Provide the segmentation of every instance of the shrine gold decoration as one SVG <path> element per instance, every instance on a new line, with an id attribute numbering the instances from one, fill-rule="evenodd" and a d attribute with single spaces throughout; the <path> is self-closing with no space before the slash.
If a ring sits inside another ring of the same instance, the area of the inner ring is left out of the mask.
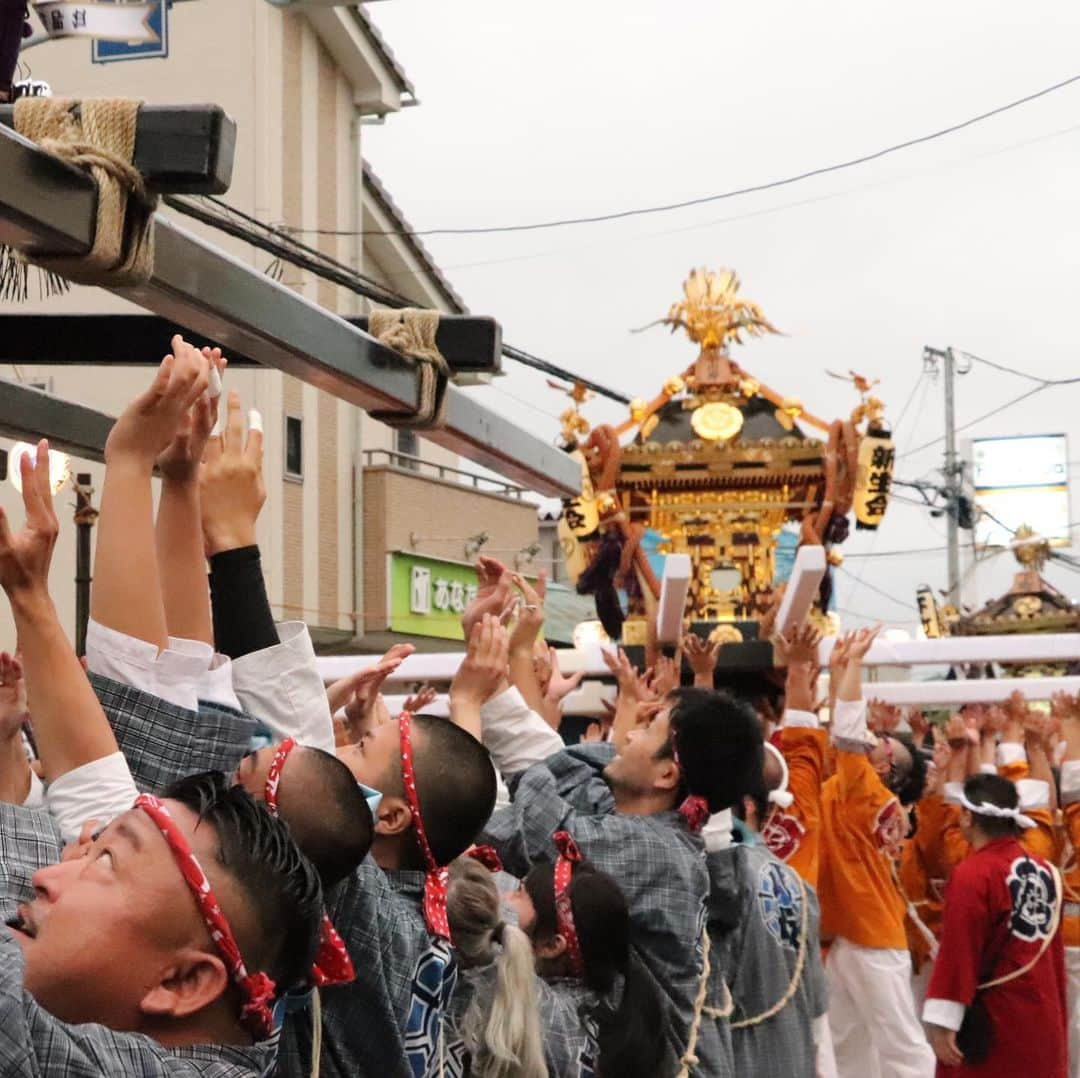
<path id="1" fill-rule="evenodd" d="M 729 268 L 714 273 L 703 268 L 695 268 L 683 284 L 684 298 L 672 306 L 663 322 L 675 329 L 682 328 L 692 341 L 700 345 L 702 349 L 723 349 L 730 340 L 741 344 L 743 332 L 753 337 L 780 332 L 766 319 L 758 303 L 737 296 L 740 286 L 739 277 Z"/>
<path id="2" fill-rule="evenodd" d="M 733 406 L 723 402 L 710 402 L 702 405 L 695 409 L 691 416 L 691 425 L 696 434 L 704 440 L 712 442 L 726 442 L 735 437 L 742 428 L 744 420 L 741 412 Z"/>

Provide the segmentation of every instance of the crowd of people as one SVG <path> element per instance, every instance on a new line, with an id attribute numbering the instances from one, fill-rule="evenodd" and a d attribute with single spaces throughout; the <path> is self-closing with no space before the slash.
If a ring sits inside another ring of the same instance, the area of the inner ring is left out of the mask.
<path id="1" fill-rule="evenodd" d="M 559 735 L 563 708 L 578 679 L 565 677 L 543 637 L 544 591 L 490 559 L 480 559 L 477 596 L 462 616 L 467 651 L 441 713 L 425 688 L 394 716 L 380 691 L 412 649 L 400 645 L 362 673 L 325 687 L 305 625 L 273 621 L 255 529 L 263 501 L 261 424 L 222 390 L 223 356 L 176 339 L 148 389 L 122 412 L 108 439 L 85 659 L 76 656 L 49 597 L 49 565 L 59 526 L 52 502 L 46 442 L 20 461 L 25 521 L 0 516 L 0 577 L 17 633 L 0 665 L 0 1075 L 481 1078 L 899 1078 L 1080 1075 L 1080 876 L 1072 858 L 1080 827 L 1080 700 L 1061 697 L 1045 712 L 1014 696 L 1005 707 L 967 708 L 941 722 L 866 699 L 861 666 L 876 632 L 865 628 L 835 641 L 821 699 L 820 636 L 809 624 L 775 642 L 778 674 L 770 691 L 724 684 L 716 669 L 719 645 L 689 635 L 674 655 L 654 654 L 642 673 L 617 649 L 606 654 L 617 693 L 611 713 L 575 746 Z"/>

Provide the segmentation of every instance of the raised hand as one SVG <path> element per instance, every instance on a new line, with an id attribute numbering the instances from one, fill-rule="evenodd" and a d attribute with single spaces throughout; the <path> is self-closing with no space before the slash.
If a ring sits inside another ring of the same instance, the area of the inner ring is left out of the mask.
<path id="1" fill-rule="evenodd" d="M 548 646 L 548 659 L 550 666 L 550 675 L 545 692 L 548 699 L 560 703 L 571 693 L 579 687 L 585 676 L 585 671 L 580 671 L 568 677 L 562 674 L 560 667 L 558 649 Z"/>
<path id="2" fill-rule="evenodd" d="M 20 457 L 23 502 L 25 511 L 25 522 L 21 531 L 13 534 L 5 511 L 0 507 L 0 584 L 13 604 L 28 598 L 48 599 L 48 576 L 52 556 L 59 530 L 59 522 L 54 508 L 49 472 L 48 441 L 40 440 L 33 458 L 27 453 Z"/>
<path id="3" fill-rule="evenodd" d="M 421 712 L 432 705 L 438 698 L 438 691 L 430 685 L 425 685 L 416 693 L 408 697 L 404 703 L 403 710 L 412 714 Z"/>
<path id="4" fill-rule="evenodd" d="M 816 666 L 819 647 L 823 634 L 816 627 L 809 623 L 805 623 L 796 629 L 787 637 L 780 637 L 781 647 L 788 665 L 802 664 L 803 665 Z"/>
<path id="5" fill-rule="evenodd" d="M 262 473 L 263 451 L 263 435 L 257 413 L 252 413 L 252 422 L 245 438 L 244 423 L 239 394 L 232 392 L 228 395 L 226 423 L 222 435 L 210 437 L 206 443 L 199 475 L 203 529 L 207 553 L 211 554 L 256 545 L 256 522 L 267 496 Z"/>
<path id="6" fill-rule="evenodd" d="M 522 598 L 522 602 L 517 605 L 517 617 L 509 641 L 510 651 L 514 653 L 527 653 L 532 656 L 533 648 L 540 635 L 544 622 L 544 601 L 543 596 L 546 592 L 546 575 L 542 569 L 535 589 L 521 574 L 513 574 L 510 579 Z M 494 609 L 488 613 L 495 613 Z"/>
<path id="7" fill-rule="evenodd" d="M 912 707 L 907 710 L 906 717 L 914 738 L 918 744 L 925 745 L 926 741 L 930 734 L 931 726 L 923 711 L 916 707 Z"/>
<path id="8" fill-rule="evenodd" d="M 509 634 L 499 618 L 491 613 L 484 615 L 480 623 L 475 627 L 469 640 L 466 656 L 451 684 L 450 693 L 452 708 L 462 705 L 478 707 L 495 695 L 507 677 L 509 650 Z"/>
<path id="9" fill-rule="evenodd" d="M 165 357 L 150 388 L 134 400 L 117 419 L 106 442 L 105 460 L 111 466 L 123 458 L 150 470 L 159 456 L 176 437 L 190 409 L 208 389 L 210 362 L 202 353 L 176 335 L 172 341 L 173 352 Z"/>
<path id="10" fill-rule="evenodd" d="M 901 717 L 901 711 L 897 706 L 877 699 L 871 699 L 868 705 L 868 725 L 871 730 L 883 734 L 890 734 L 898 728 Z"/>
<path id="11" fill-rule="evenodd" d="M 158 456 L 157 467 L 164 478 L 174 482 L 189 483 L 197 480 L 207 444 L 217 420 L 220 394 L 212 395 L 214 387 L 210 386 L 207 392 L 199 397 L 184 416 L 173 440 Z M 210 380 L 220 388 L 220 379 L 228 363 L 219 348 L 202 348 L 202 354 L 210 366 Z"/>
<path id="12" fill-rule="evenodd" d="M 470 639 L 474 629 L 486 614 L 493 614 L 498 617 L 505 616 L 514 602 L 514 596 L 510 571 L 499 560 L 483 555 L 478 560 L 476 567 L 478 582 L 477 596 L 466 608 L 462 616 L 462 627 L 466 641 Z"/>
<path id="13" fill-rule="evenodd" d="M 605 663 L 615 679 L 620 697 L 624 696 L 636 700 L 649 698 L 651 694 L 645 684 L 639 676 L 637 669 L 632 665 L 623 649 L 611 650 L 602 647 L 601 654 Z"/>
<path id="14" fill-rule="evenodd" d="M 695 683 L 701 687 L 713 687 L 715 667 L 723 646 L 723 641 L 711 641 L 704 639 L 691 631 L 683 637 L 682 650 L 693 674 Z"/>
<path id="15" fill-rule="evenodd" d="M 378 663 L 334 683 L 327 691 L 328 700 L 332 714 L 343 708 L 350 732 L 360 736 L 371 723 L 380 698 L 381 689 L 385 682 L 416 649 L 411 645 L 400 644 L 393 647 L 382 657 Z"/>
<path id="16" fill-rule="evenodd" d="M 0 652 L 0 742 L 8 741 L 20 732 L 28 715 L 26 687 L 21 663 L 18 658 L 6 652 Z"/>
<path id="17" fill-rule="evenodd" d="M 675 659 L 661 655 L 657 658 L 653 668 L 651 686 L 652 692 L 656 699 L 662 700 L 679 687 L 681 679 L 681 673 Z"/>

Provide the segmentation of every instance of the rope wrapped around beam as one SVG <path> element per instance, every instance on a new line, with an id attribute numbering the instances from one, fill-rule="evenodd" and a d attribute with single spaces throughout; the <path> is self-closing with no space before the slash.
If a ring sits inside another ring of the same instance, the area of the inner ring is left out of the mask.
<path id="1" fill-rule="evenodd" d="M 133 164 L 138 114 L 141 101 L 123 98 L 77 99 L 25 97 L 15 103 L 15 126 L 18 133 L 39 145 L 44 150 L 85 171 L 94 179 L 98 189 L 94 244 L 84 255 L 56 254 L 41 250 L 14 252 L 0 249 L 0 297 L 10 300 L 25 299 L 28 293 L 28 262 L 46 273 L 45 295 L 66 292 L 69 282 L 90 285 L 128 286 L 144 283 L 152 276 L 154 257 L 154 214 L 158 199 L 147 191 L 142 177 Z"/>
<path id="2" fill-rule="evenodd" d="M 395 428 L 430 429 L 445 425 L 446 389 L 450 375 L 449 365 L 435 344 L 440 318 L 439 311 L 413 308 L 394 309 L 374 308 L 369 315 L 369 333 L 419 370 L 419 405 L 416 413 L 376 412 L 373 417 Z"/>

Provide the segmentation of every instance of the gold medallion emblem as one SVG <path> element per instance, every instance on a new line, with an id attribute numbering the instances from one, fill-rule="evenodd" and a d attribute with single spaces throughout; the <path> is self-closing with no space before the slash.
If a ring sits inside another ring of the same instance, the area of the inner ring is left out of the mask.
<path id="1" fill-rule="evenodd" d="M 736 436 L 743 426 L 743 415 L 738 409 L 724 402 L 711 402 L 700 406 L 691 414 L 691 424 L 696 434 L 703 439 L 714 442 L 721 441 L 728 441 Z"/>

